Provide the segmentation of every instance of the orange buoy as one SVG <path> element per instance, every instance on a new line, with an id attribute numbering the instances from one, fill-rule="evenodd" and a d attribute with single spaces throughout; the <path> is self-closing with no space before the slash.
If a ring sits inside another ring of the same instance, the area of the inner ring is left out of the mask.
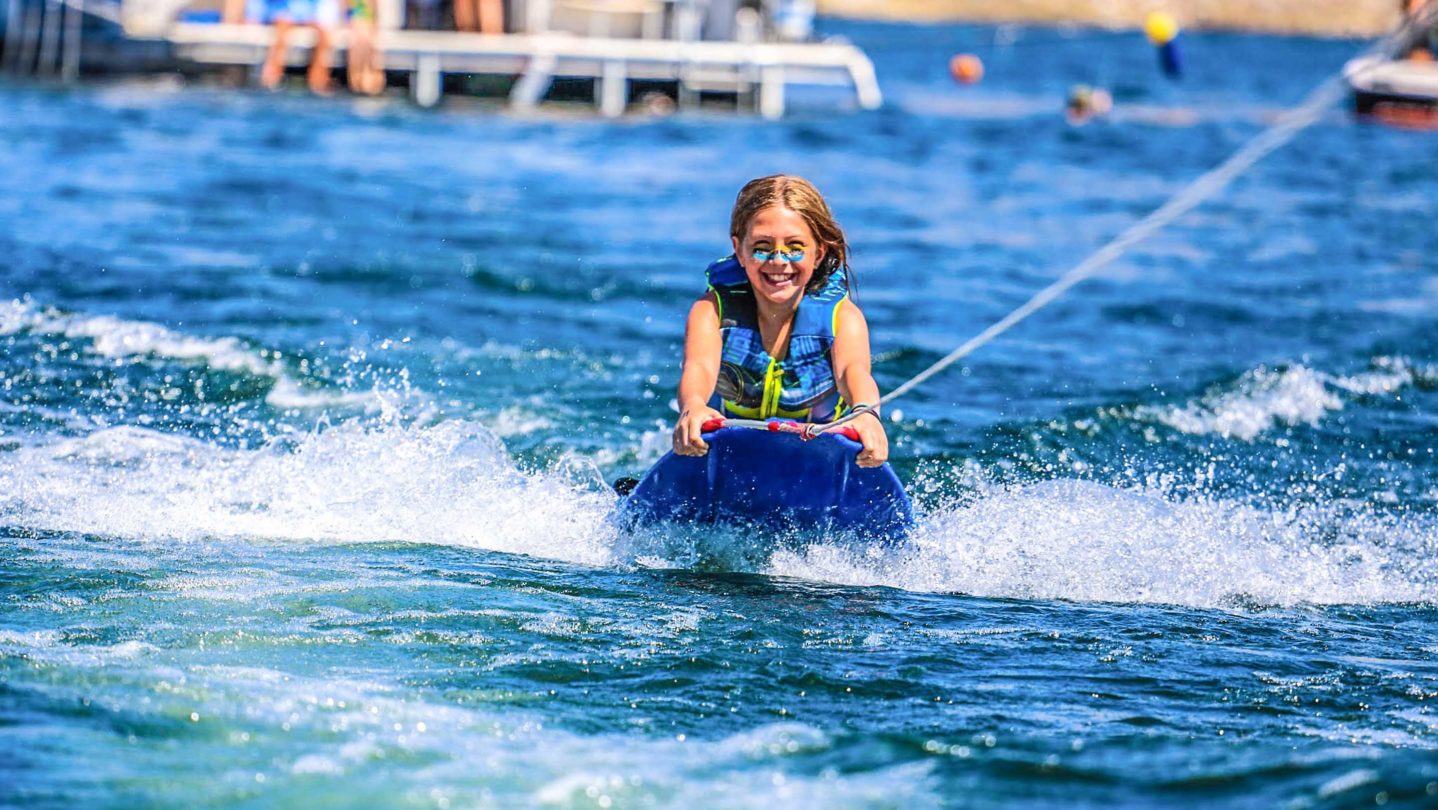
<path id="1" fill-rule="evenodd" d="M 950 72 L 955 81 L 964 84 L 974 84 L 982 79 L 984 72 L 984 67 L 982 62 L 976 55 L 964 53 L 955 55 L 949 63 Z"/>

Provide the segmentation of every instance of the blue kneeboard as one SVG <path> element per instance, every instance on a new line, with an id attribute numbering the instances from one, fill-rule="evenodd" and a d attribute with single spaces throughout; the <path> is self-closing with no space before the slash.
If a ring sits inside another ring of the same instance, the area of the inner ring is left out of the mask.
<path id="1" fill-rule="evenodd" d="M 793 434 L 727 427 L 703 435 L 710 448 L 704 457 L 687 457 L 668 452 L 644 477 L 620 505 L 620 520 L 631 526 L 670 522 L 747 525 L 770 530 L 833 530 L 897 542 L 905 536 L 914 523 L 911 503 L 891 467 L 859 468 L 854 460 L 862 445 L 846 437 L 827 432 L 808 442 Z"/>

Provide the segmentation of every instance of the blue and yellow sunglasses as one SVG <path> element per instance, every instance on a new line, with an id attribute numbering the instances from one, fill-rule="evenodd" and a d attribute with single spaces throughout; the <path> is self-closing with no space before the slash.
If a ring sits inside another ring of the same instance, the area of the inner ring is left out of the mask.
<path id="1" fill-rule="evenodd" d="M 788 249 L 777 247 L 771 250 L 756 249 L 751 253 L 753 260 L 765 263 L 776 260 L 788 263 L 796 263 L 805 259 L 806 249 L 802 246 L 792 246 Z"/>

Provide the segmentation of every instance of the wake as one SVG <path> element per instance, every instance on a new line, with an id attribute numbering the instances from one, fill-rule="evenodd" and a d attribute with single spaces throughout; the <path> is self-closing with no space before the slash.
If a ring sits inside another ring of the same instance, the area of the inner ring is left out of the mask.
<path id="1" fill-rule="evenodd" d="M 1379 514 L 1346 504 L 1320 502 L 1276 508 L 1170 492 L 1161 485 L 1124 489 L 1074 479 L 982 488 L 960 503 L 929 509 L 908 542 L 888 550 L 824 536 L 777 541 L 740 532 L 677 526 L 635 535 L 619 531 L 613 518 L 616 499 L 587 463 L 562 464 L 546 470 L 522 470 L 493 431 L 478 422 L 454 420 L 426 426 L 351 422 L 247 449 L 221 447 L 191 437 L 126 426 L 0 451 L 0 521 L 11 527 L 178 544 L 281 542 L 311 543 L 414 542 L 536 556 L 592 566 L 691 568 L 744 571 L 840 584 L 983 596 L 1221 607 L 1248 604 L 1366 604 L 1437 601 L 1434 524 L 1426 513 Z"/>

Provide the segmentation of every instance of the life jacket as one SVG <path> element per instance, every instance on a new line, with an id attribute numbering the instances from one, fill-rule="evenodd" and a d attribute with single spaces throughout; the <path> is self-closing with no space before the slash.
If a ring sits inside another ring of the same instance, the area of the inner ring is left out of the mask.
<path id="1" fill-rule="evenodd" d="M 838 308 L 848 293 L 848 282 L 842 270 L 836 271 L 818 292 L 805 292 L 796 312 L 784 360 L 776 360 L 764 348 L 753 290 L 742 267 L 734 255 L 711 264 L 706 271 L 709 287 L 717 295 L 722 343 L 721 361 L 716 388 L 710 406 L 729 417 L 764 419 L 775 417 L 808 422 L 830 422 L 846 409 L 834 376 L 832 354 Z"/>

